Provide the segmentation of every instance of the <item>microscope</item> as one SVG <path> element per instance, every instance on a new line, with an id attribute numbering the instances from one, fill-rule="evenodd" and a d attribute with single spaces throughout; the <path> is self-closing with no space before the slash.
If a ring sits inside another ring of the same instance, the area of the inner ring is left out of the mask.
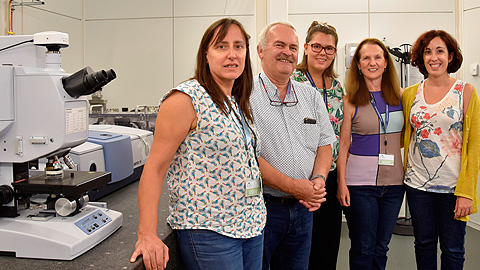
<path id="1" fill-rule="evenodd" d="M 69 47 L 68 34 L 57 32 L 43 32 L 32 35 L 0 36 L 0 252 L 18 257 L 63 260 L 71 260 L 87 251 L 111 235 L 123 224 L 123 214 L 107 208 L 105 203 L 97 202 L 89 202 L 87 192 L 101 187 L 111 181 L 111 174 L 107 172 L 93 172 L 71 171 L 65 169 L 76 167 L 68 155 L 70 149 L 85 142 L 88 137 L 88 100 L 84 97 L 97 91 L 117 77 L 113 70 L 94 72 L 90 67 L 86 67 L 73 74 L 68 74 L 62 69 L 60 48 Z M 38 171 L 38 162 L 39 158 L 46 158 L 47 162 L 44 171 Z"/>

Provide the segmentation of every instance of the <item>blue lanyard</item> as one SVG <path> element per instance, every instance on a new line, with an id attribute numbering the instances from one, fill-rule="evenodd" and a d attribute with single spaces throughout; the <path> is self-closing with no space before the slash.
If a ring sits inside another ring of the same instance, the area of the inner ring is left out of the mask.
<path id="1" fill-rule="evenodd" d="M 325 105 L 328 112 L 328 105 L 327 96 L 326 85 L 325 81 L 324 74 L 322 74 L 323 86 L 323 96 Z M 307 70 L 306 69 L 305 74 L 307 78 L 310 82 L 313 87 L 317 88 L 315 83 L 312 77 L 311 76 L 310 72 Z"/>
<path id="2" fill-rule="evenodd" d="M 387 103 L 385 103 L 386 108 L 385 111 L 385 120 L 384 122 L 383 118 L 379 112 L 379 111 L 376 105 L 376 102 L 372 93 L 370 93 L 370 101 L 378 117 L 381 124 L 382 128 L 383 129 L 385 138 L 384 141 L 385 147 L 387 144 L 387 129 L 389 121 L 389 107 Z"/>
<path id="3" fill-rule="evenodd" d="M 245 147 L 248 153 L 248 146 L 251 142 L 252 137 L 247 127 L 247 125 L 245 121 L 243 113 L 239 107 L 234 104 L 237 108 L 240 114 L 240 118 L 234 110 L 234 108 L 232 108 L 233 116 L 234 121 L 238 128 L 239 127 L 242 131 L 242 135 L 245 143 Z M 240 123 L 241 121 L 241 125 Z"/>

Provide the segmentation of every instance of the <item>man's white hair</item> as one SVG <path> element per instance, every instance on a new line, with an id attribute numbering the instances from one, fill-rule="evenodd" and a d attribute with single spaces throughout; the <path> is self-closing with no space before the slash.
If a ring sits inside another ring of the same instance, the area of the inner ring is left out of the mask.
<path id="1" fill-rule="evenodd" d="M 281 24 L 289 27 L 293 29 L 296 35 L 296 30 L 294 26 L 290 22 L 286 21 L 277 21 L 269 24 L 265 27 L 264 27 L 259 36 L 259 40 L 258 44 L 261 49 L 264 50 L 265 50 L 267 42 L 268 37 L 267 36 L 268 32 L 273 26 Z"/>

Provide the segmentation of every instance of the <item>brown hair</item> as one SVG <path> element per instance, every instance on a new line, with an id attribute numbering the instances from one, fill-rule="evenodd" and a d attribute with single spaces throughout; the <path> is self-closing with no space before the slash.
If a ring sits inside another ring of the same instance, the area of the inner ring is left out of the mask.
<path id="1" fill-rule="evenodd" d="M 412 66 L 418 67 L 420 72 L 425 75 L 429 75 L 425 67 L 423 56 L 425 49 L 431 41 L 433 39 L 436 37 L 440 37 L 446 44 L 449 56 L 452 52 L 453 54 L 452 61 L 448 64 L 447 71 L 449 73 L 453 73 L 457 71 L 462 65 L 463 57 L 461 51 L 457 42 L 451 35 L 446 32 L 442 30 L 431 30 L 422 34 L 415 42 L 412 47 L 411 54 L 411 60 Z"/>
<path id="2" fill-rule="evenodd" d="M 347 75 L 345 84 L 347 93 L 349 95 L 349 99 L 352 104 L 356 106 L 364 106 L 370 102 L 370 98 L 369 91 L 366 85 L 365 80 L 358 67 L 360 60 L 360 49 L 366 44 L 378 45 L 384 52 L 384 57 L 387 62 L 387 66 L 382 76 L 382 81 L 381 88 L 382 94 L 387 104 L 396 106 L 400 104 L 400 89 L 399 80 L 391 57 L 385 45 L 379 40 L 375 38 L 366 38 L 357 47 L 353 56 L 349 70 Z"/>
<path id="3" fill-rule="evenodd" d="M 194 77 L 191 79 L 196 79 L 205 89 L 215 103 L 223 113 L 227 114 L 231 107 L 227 97 L 217 84 L 213 78 L 207 60 L 206 53 L 211 43 L 214 45 L 222 41 L 227 34 L 228 30 L 231 25 L 238 25 L 246 41 L 246 49 L 245 66 L 243 72 L 235 81 L 232 91 L 232 95 L 235 99 L 248 120 L 253 121 L 249 100 L 252 91 L 253 83 L 253 73 L 251 65 L 249 46 L 249 40 L 250 36 L 248 35 L 240 22 L 231 18 L 223 18 L 213 23 L 205 32 L 202 38 L 197 54 L 196 68 Z M 215 32 L 218 28 L 218 32 L 215 36 Z"/>
<path id="4" fill-rule="evenodd" d="M 309 43 L 315 34 L 320 32 L 329 35 L 333 36 L 335 43 L 336 48 L 338 44 L 338 36 L 336 30 L 333 26 L 329 25 L 326 23 L 318 23 L 317 21 L 313 21 L 311 25 L 307 31 L 307 35 L 305 39 L 305 44 Z M 303 57 L 302 62 L 297 65 L 296 69 L 304 73 L 307 71 L 308 65 L 308 56 L 304 53 Z M 325 76 L 331 78 L 337 78 L 338 76 L 333 69 L 335 57 L 332 62 L 328 68 L 324 72 Z"/>

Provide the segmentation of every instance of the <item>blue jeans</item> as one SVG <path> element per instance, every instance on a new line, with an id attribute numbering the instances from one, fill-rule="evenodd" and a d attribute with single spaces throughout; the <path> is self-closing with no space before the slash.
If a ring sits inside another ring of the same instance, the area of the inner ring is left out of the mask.
<path id="1" fill-rule="evenodd" d="M 222 269 L 243 270 L 256 270 L 261 269 L 262 265 L 263 235 L 247 239 L 232 238 L 207 230 L 201 230 L 193 229 L 191 230 L 177 230 L 178 241 L 182 256 L 187 269 L 196 269 L 218 270 Z"/>
<path id="2" fill-rule="evenodd" d="M 279 203 L 269 202 L 267 195 L 265 198 L 267 211 L 267 220 L 264 232 L 264 247 L 263 270 L 291 269 L 294 270 L 308 270 L 308 265 L 311 245 L 312 225 L 312 213 L 306 208 L 298 202 L 287 205 L 283 205 Z"/>
<path id="3" fill-rule="evenodd" d="M 441 269 L 450 270 L 463 269 L 465 249 L 464 249 L 466 229 L 466 222 L 461 221 L 454 219 L 454 211 L 457 197 L 452 194 L 445 194 L 421 191 L 407 186 L 406 189 L 409 208 L 411 213 L 412 223 L 414 230 L 416 263 L 419 270 L 437 269 L 437 256 L 438 240 L 440 240 L 441 260 Z"/>
<path id="4" fill-rule="evenodd" d="M 350 269 L 355 270 L 386 269 L 388 246 L 395 226 L 404 196 L 403 184 L 395 186 L 348 186 L 350 194 L 350 207 L 345 208 L 344 211 L 346 217 L 349 230 L 349 237 L 351 241 L 351 247 L 349 253 L 349 259 Z"/>

